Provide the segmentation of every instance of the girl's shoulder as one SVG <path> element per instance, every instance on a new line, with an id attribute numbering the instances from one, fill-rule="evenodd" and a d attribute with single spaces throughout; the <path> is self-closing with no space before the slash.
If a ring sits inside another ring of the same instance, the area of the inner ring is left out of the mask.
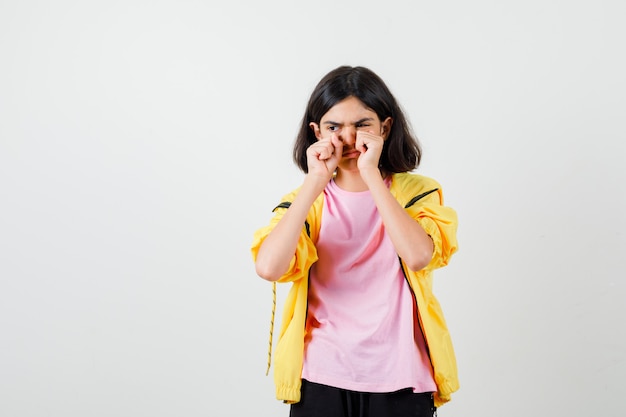
<path id="1" fill-rule="evenodd" d="M 281 202 L 292 202 L 297 195 L 300 190 L 300 187 L 297 187 L 288 193 L 282 196 Z"/>
<path id="2" fill-rule="evenodd" d="M 285 209 L 288 208 L 297 196 L 301 188 L 301 185 L 290 192 L 284 195 L 283 196 L 279 205 L 274 208 L 274 210 L 281 208 Z M 324 197 L 324 193 L 321 193 L 316 199 L 312 205 L 311 210 L 313 214 L 321 209 L 321 205 L 323 204 Z"/>
<path id="3" fill-rule="evenodd" d="M 408 172 L 402 173 L 393 174 L 392 179 L 392 189 L 393 189 L 402 194 L 418 194 L 435 189 L 440 190 L 441 186 L 437 181 L 429 177 L 419 174 Z"/>

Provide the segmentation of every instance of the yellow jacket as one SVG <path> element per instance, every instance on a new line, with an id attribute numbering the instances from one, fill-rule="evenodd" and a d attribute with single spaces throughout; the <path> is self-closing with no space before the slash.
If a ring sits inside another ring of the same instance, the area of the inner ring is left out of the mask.
<path id="1" fill-rule="evenodd" d="M 447 264 L 451 256 L 457 249 L 456 233 L 457 225 L 457 215 L 453 209 L 443 206 L 443 198 L 440 185 L 432 179 L 411 172 L 392 175 L 390 191 L 396 199 L 433 239 L 435 249 L 430 263 L 421 271 L 410 271 L 402 261 L 402 266 L 417 303 L 418 319 L 427 344 L 436 384 L 435 405 L 439 406 L 450 400 L 451 394 L 459 388 L 456 361 L 451 340 L 441 308 L 432 291 L 432 271 Z M 308 277 L 310 267 L 318 260 L 316 246 L 320 225 L 323 203 L 323 192 L 315 201 L 309 212 L 298 243 L 296 252 L 287 271 L 277 282 L 291 282 L 292 286 L 285 301 L 280 332 L 274 355 L 274 376 L 277 398 L 291 404 L 300 401 L 301 373 L 303 363 L 305 322 L 307 311 Z M 254 261 L 263 241 L 280 219 L 297 193 L 297 189 L 283 198 L 283 203 L 274 210 L 275 214 L 268 225 L 255 232 L 251 250 Z"/>

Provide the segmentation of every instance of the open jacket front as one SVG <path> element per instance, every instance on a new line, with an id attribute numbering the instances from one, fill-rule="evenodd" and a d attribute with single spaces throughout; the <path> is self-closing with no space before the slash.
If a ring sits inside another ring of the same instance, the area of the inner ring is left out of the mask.
<path id="1" fill-rule="evenodd" d="M 402 267 L 415 298 L 419 323 L 425 337 L 437 387 L 434 405 L 439 406 L 450 400 L 451 394 L 459 388 L 456 361 L 451 340 L 441 308 L 432 291 L 432 271 L 447 264 L 451 256 L 457 249 L 456 233 L 458 217 L 453 209 L 443 206 L 443 196 L 439 184 L 431 178 L 411 173 L 393 174 L 390 190 L 393 196 L 433 239 L 434 252 L 430 263 L 420 271 L 410 271 L 402 260 Z M 301 375 L 303 362 L 309 269 L 318 259 L 315 243 L 319 234 L 324 197 L 322 192 L 310 209 L 298 243 L 296 252 L 287 271 L 277 282 L 292 282 L 291 288 L 284 305 L 280 332 L 274 355 L 274 376 L 277 398 L 291 404 L 300 401 Z M 288 204 L 280 204 L 269 224 L 255 232 L 251 250 L 254 261 L 263 241 L 279 221 L 287 209 Z M 282 201 L 289 203 L 297 196 L 297 189 L 284 197 Z"/>

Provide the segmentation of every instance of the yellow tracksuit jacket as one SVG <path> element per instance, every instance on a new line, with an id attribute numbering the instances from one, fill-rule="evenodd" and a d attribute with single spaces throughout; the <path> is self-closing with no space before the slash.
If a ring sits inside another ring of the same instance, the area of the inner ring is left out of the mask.
<path id="1" fill-rule="evenodd" d="M 434 243 L 434 252 L 430 263 L 421 271 L 410 271 L 402 261 L 402 266 L 417 303 L 418 319 L 427 344 L 436 384 L 435 405 L 439 406 L 450 400 L 451 394 L 459 388 L 456 361 L 451 340 L 441 308 L 432 291 L 432 271 L 447 264 L 451 256 L 457 249 L 456 233 L 457 225 L 457 216 L 454 210 L 443 205 L 443 198 L 440 185 L 432 179 L 411 172 L 392 175 L 390 191 L 395 198 L 432 238 Z M 301 374 L 303 361 L 309 270 L 318 258 L 315 244 L 318 238 L 324 197 L 322 192 L 313 204 L 309 212 L 298 243 L 296 252 L 287 271 L 277 282 L 292 282 L 291 288 L 284 305 L 280 332 L 274 355 L 274 376 L 277 399 L 290 403 L 300 402 Z M 255 232 L 251 249 L 254 261 L 263 241 L 282 217 L 289 204 L 281 204 L 274 211 L 274 215 L 269 224 Z M 298 193 L 297 189 L 284 197 L 282 201 L 290 203 Z"/>

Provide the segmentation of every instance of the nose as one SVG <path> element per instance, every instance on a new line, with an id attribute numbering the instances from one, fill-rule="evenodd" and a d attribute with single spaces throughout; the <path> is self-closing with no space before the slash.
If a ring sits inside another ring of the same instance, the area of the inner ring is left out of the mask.
<path id="1" fill-rule="evenodd" d="M 355 143 L 356 141 L 356 134 L 357 132 L 355 127 L 349 126 L 345 126 L 341 131 L 340 137 L 345 146 L 345 144 L 351 145 Z"/>

